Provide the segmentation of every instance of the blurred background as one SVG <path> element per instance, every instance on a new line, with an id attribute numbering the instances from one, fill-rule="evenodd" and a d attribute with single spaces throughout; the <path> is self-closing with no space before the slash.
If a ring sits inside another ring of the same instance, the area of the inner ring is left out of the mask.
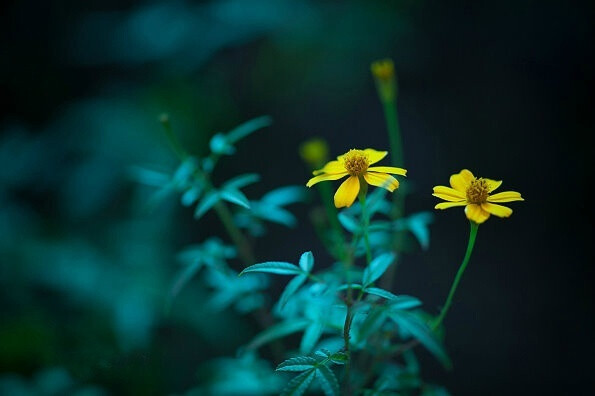
<path id="1" fill-rule="evenodd" d="M 199 384 L 210 359 L 231 356 L 258 331 L 256 325 L 229 311 L 212 313 L 199 304 L 206 292 L 191 281 L 167 314 L 164 308 L 178 266 L 176 252 L 215 235 L 228 242 L 213 213 L 199 222 L 172 196 L 151 212 L 145 210 L 150 191 L 130 178 L 131 166 L 146 165 L 172 170 L 177 164 L 157 117 L 167 111 L 174 130 L 190 153 L 206 155 L 210 136 L 267 113 L 275 123 L 240 143 L 235 156 L 222 161 L 214 181 L 218 183 L 238 173 L 259 172 L 262 182 L 245 189 L 248 197 L 258 197 L 276 186 L 305 183 L 310 174 L 297 153 L 299 144 L 314 135 L 328 140 L 333 156 L 355 147 L 388 148 L 388 137 L 368 65 L 377 58 L 392 57 L 399 79 L 399 110 L 406 164 L 413 191 L 406 201 L 410 211 L 430 210 L 438 200 L 430 196 L 432 186 L 447 183 L 449 175 L 467 167 L 477 175 L 504 180 L 502 189 L 520 191 L 527 201 L 510 205 L 516 213 L 508 220 L 492 219 L 481 227 L 474 254 L 446 322 L 446 345 L 455 366 L 449 373 L 422 352 L 424 377 L 446 386 L 453 395 L 500 394 L 577 394 L 593 387 L 593 214 L 590 198 L 593 121 L 591 99 L 593 90 L 592 9 L 562 2 L 303 1 L 278 0 L 162 1 L 14 1 L 0 5 L 0 393 L 60 394 L 65 389 L 82 394 L 181 394 Z M 402 259 L 393 292 L 418 296 L 428 311 L 438 312 L 464 252 L 469 225 L 460 210 L 436 213 L 429 251 L 416 251 Z M 312 250 L 320 267 L 331 264 L 307 219 L 313 203 L 292 208 L 301 220 L 294 230 L 272 225 L 270 235 L 256 242 L 257 259 L 295 261 L 303 251 Z"/>

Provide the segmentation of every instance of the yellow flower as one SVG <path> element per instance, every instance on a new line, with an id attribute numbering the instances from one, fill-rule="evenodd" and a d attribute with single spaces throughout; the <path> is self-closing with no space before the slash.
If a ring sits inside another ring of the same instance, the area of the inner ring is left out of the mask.
<path id="1" fill-rule="evenodd" d="M 388 173 L 405 176 L 407 171 L 405 169 L 385 166 L 369 167 L 369 166 L 378 162 L 387 155 L 387 151 L 377 151 L 369 148 L 364 150 L 353 149 L 345 154 L 338 156 L 336 160 L 328 162 L 324 167 L 313 172 L 315 176 L 308 181 L 306 185 L 310 187 L 321 181 L 337 180 L 349 175 L 349 178 L 342 183 L 334 195 L 334 204 L 338 208 L 351 206 L 357 197 L 360 190 L 360 183 L 365 182 L 371 185 L 382 187 L 392 192 L 399 187 L 399 182 Z"/>
<path id="2" fill-rule="evenodd" d="M 371 64 L 371 71 L 374 76 L 375 77 L 381 80 L 390 81 L 394 76 L 394 62 L 390 59 L 385 59 L 376 61 Z"/>
<path id="3" fill-rule="evenodd" d="M 485 178 L 476 178 L 468 169 L 463 169 L 460 173 L 450 176 L 450 184 L 452 188 L 444 186 L 437 186 L 433 188 L 433 195 L 449 202 L 438 203 L 434 209 L 445 209 L 457 206 L 465 206 L 465 213 L 468 219 L 478 224 L 485 222 L 492 214 L 499 217 L 509 217 L 512 213 L 512 209 L 498 204 L 499 203 L 517 201 L 524 201 L 520 193 L 512 191 L 502 192 L 490 195 L 495 190 L 502 184 L 502 181 L 497 181 Z"/>

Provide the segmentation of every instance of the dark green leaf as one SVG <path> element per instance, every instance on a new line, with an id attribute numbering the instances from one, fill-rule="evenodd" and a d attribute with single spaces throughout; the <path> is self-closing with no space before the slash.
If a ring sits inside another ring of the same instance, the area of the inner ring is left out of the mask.
<path id="1" fill-rule="evenodd" d="M 338 219 L 345 229 L 350 232 L 354 234 L 358 233 L 360 230 L 360 226 L 359 222 L 352 217 L 347 214 L 343 212 L 342 212 L 338 214 Z"/>
<path id="2" fill-rule="evenodd" d="M 281 295 L 279 299 L 279 306 L 282 310 L 285 305 L 289 299 L 299 288 L 307 279 L 306 275 L 302 274 L 295 277 L 289 282 Z"/>
<path id="3" fill-rule="evenodd" d="M 324 329 L 324 323 L 320 319 L 310 323 L 310 324 L 306 329 L 303 334 L 300 346 L 300 353 L 310 353 L 320 338 Z"/>
<path id="4" fill-rule="evenodd" d="M 297 222 L 294 216 L 290 212 L 286 210 L 272 205 L 268 205 L 258 202 L 253 209 L 253 214 L 263 219 L 268 221 L 273 222 L 284 225 L 288 227 L 294 227 Z"/>
<path id="5" fill-rule="evenodd" d="M 189 189 L 185 191 L 181 197 L 181 201 L 182 205 L 187 207 L 192 205 L 199 199 L 202 192 L 202 188 L 198 185 L 194 185 Z"/>
<path id="6" fill-rule="evenodd" d="M 392 293 L 386 290 L 379 288 L 372 287 L 364 288 L 364 292 L 374 295 L 382 297 L 389 300 L 394 300 L 398 299 L 398 297 Z"/>
<path id="7" fill-rule="evenodd" d="M 307 389 L 314 378 L 316 374 L 316 369 L 311 369 L 304 372 L 292 379 L 287 385 L 280 396 L 301 396 Z"/>
<path id="8" fill-rule="evenodd" d="M 390 302 L 390 309 L 394 309 L 403 310 L 421 306 L 422 304 L 420 300 L 414 297 L 405 295 L 397 296 L 397 299 Z"/>
<path id="9" fill-rule="evenodd" d="M 349 355 L 343 352 L 339 351 L 337 352 L 336 352 L 330 356 L 331 361 L 336 364 L 345 364 L 349 359 Z"/>
<path id="10" fill-rule="evenodd" d="M 317 372 L 319 381 L 326 396 L 335 396 L 339 395 L 339 384 L 337 379 L 335 375 L 331 369 L 324 365 L 317 366 Z"/>
<path id="11" fill-rule="evenodd" d="M 219 201 L 220 197 L 217 191 L 211 191 L 205 195 L 197 206 L 194 215 L 195 219 L 199 219 Z"/>
<path id="12" fill-rule="evenodd" d="M 415 338 L 423 345 L 427 348 L 429 352 L 433 354 L 445 367 L 450 368 L 452 364 L 443 347 L 427 324 L 421 320 L 418 316 L 406 311 L 397 310 L 389 312 L 389 317 L 396 322 L 400 328 L 410 334 Z"/>
<path id="13" fill-rule="evenodd" d="M 256 264 L 246 268 L 239 274 L 240 276 L 245 273 L 254 272 L 261 272 L 277 274 L 282 275 L 298 275 L 303 274 L 303 271 L 297 266 L 293 264 L 285 262 L 266 262 L 262 263 Z"/>
<path id="14" fill-rule="evenodd" d="M 276 371 L 305 371 L 314 367 L 317 362 L 315 358 L 309 357 L 305 357 L 297 357 L 288 359 L 281 363 L 277 366 Z"/>
<path id="15" fill-rule="evenodd" d="M 393 262 L 395 258 L 395 253 L 385 253 L 372 260 L 368 267 L 364 270 L 363 279 L 363 283 L 364 287 L 368 286 L 381 277 L 386 270 Z"/>

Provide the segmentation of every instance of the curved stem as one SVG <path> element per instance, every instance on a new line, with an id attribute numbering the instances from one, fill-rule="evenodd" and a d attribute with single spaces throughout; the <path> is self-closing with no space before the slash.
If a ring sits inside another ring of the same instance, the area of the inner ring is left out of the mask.
<path id="1" fill-rule="evenodd" d="M 458 285 L 467 266 L 473 250 L 479 225 L 471 220 L 470 223 L 470 234 L 467 248 L 465 256 L 460 266 L 450 290 L 446 301 L 437 319 L 432 323 L 432 329 L 435 330 L 441 324 L 449 309 L 451 304 Z"/>

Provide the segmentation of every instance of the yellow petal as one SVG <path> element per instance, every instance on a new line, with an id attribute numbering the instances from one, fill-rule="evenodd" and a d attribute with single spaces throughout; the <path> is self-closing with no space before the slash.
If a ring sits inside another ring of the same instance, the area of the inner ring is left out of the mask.
<path id="1" fill-rule="evenodd" d="M 458 202 L 442 202 L 437 204 L 434 208 L 437 209 L 445 209 L 458 206 L 463 206 L 467 205 L 467 202 L 465 201 L 460 201 Z"/>
<path id="2" fill-rule="evenodd" d="M 341 174 L 325 174 L 314 177 L 309 180 L 306 185 L 308 187 L 312 187 L 313 185 L 322 181 L 335 180 L 339 179 L 347 175 L 347 172 L 345 172 Z"/>
<path id="3" fill-rule="evenodd" d="M 387 151 L 379 151 L 369 148 L 366 149 L 362 151 L 368 156 L 368 164 L 371 165 L 383 159 L 388 153 Z"/>
<path id="4" fill-rule="evenodd" d="M 337 208 L 348 207 L 352 205 L 359 192 L 360 186 L 359 180 L 357 176 L 351 176 L 342 183 L 336 192 L 334 196 L 334 203 Z"/>
<path id="5" fill-rule="evenodd" d="M 466 194 L 460 191 L 444 186 L 435 186 L 433 189 L 433 195 L 439 198 L 449 201 L 455 202 L 462 201 L 466 201 Z"/>
<path id="6" fill-rule="evenodd" d="M 466 192 L 467 188 L 471 182 L 471 181 L 475 179 L 472 173 L 468 169 L 463 169 L 460 173 L 452 175 L 450 178 L 450 183 L 451 187 L 457 190 L 462 192 Z"/>
<path id="7" fill-rule="evenodd" d="M 520 201 L 524 201 L 524 199 L 522 198 L 520 193 L 512 191 L 508 191 L 504 192 L 501 192 L 487 197 L 488 202 L 505 202 Z"/>
<path id="8" fill-rule="evenodd" d="M 313 171 L 313 175 L 318 175 L 324 173 L 334 174 L 338 173 L 342 173 L 346 171 L 344 167 L 342 162 L 338 161 L 329 161 L 323 168 Z"/>
<path id="9" fill-rule="evenodd" d="M 383 173 L 372 173 L 366 172 L 363 177 L 368 184 L 384 188 L 391 192 L 392 192 L 399 187 L 399 182 L 393 177 L 387 174 Z"/>
<path id="10" fill-rule="evenodd" d="M 478 224 L 480 224 L 484 222 L 490 217 L 490 213 L 482 209 L 481 205 L 474 204 L 470 204 L 466 206 L 465 211 L 466 216 L 469 220 L 473 221 Z"/>
<path id="11" fill-rule="evenodd" d="M 499 187 L 502 183 L 502 181 L 498 181 L 490 179 L 484 178 L 482 179 L 485 180 L 488 186 L 488 192 L 490 192 L 490 193 Z"/>
<path id="12" fill-rule="evenodd" d="M 490 213 L 499 217 L 508 217 L 512 214 L 513 210 L 509 208 L 501 205 L 494 204 L 487 202 L 481 204 L 482 209 Z"/>
<path id="13" fill-rule="evenodd" d="M 379 172 L 384 173 L 395 174 L 399 175 L 406 176 L 407 170 L 402 168 L 393 167 L 385 166 L 381 166 L 377 167 L 372 167 L 368 168 L 368 171 L 373 172 Z"/>

